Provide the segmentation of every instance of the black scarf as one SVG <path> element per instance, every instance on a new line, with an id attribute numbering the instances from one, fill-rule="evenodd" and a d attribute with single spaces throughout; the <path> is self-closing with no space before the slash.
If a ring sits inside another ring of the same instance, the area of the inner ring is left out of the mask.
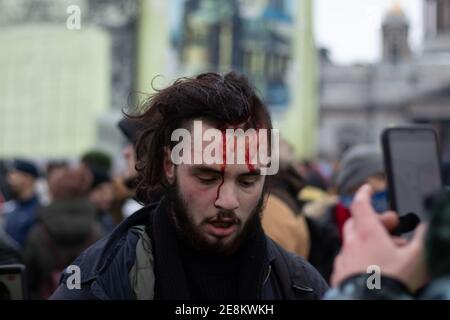
<path id="1" fill-rule="evenodd" d="M 166 200 L 163 198 L 160 204 L 150 217 L 147 229 L 153 242 L 153 251 L 155 264 L 154 269 L 156 281 L 155 288 L 155 299 L 174 300 L 187 300 L 193 298 L 189 288 L 180 255 L 180 249 L 177 241 L 176 232 L 165 204 Z M 252 233 L 247 236 L 242 243 L 237 256 L 240 257 L 238 283 L 238 297 L 235 299 L 250 300 L 261 299 L 262 286 L 266 272 L 266 237 L 262 229 L 259 219 L 258 222 Z"/>

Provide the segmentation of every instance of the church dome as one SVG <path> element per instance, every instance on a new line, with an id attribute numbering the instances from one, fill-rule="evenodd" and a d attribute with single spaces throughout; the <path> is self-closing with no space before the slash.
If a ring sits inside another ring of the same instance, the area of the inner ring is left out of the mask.
<path id="1" fill-rule="evenodd" d="M 405 13 L 399 4 L 400 3 L 394 3 L 387 13 L 383 21 L 383 25 L 396 26 L 402 26 L 409 23 L 406 16 Z"/>

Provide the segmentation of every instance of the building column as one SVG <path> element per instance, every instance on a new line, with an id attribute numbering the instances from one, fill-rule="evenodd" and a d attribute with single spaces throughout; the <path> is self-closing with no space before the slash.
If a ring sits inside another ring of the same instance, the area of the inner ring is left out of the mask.
<path id="1" fill-rule="evenodd" d="M 139 0 L 138 30 L 136 75 L 137 77 L 137 91 L 147 93 L 152 93 L 151 82 L 156 76 L 161 75 L 165 77 L 161 80 L 164 84 L 168 84 L 171 80 L 166 76 L 169 71 L 170 61 L 168 61 L 170 46 L 169 24 L 168 13 L 168 1 L 150 0 Z M 162 86 L 161 81 L 158 81 L 155 86 Z"/>
<path id="2" fill-rule="evenodd" d="M 293 74 L 293 83 L 290 88 L 291 96 L 291 106 L 286 112 L 284 121 L 279 128 L 281 135 L 289 141 L 294 147 L 295 155 L 303 159 L 314 159 L 317 155 L 318 108 L 317 101 L 317 56 L 313 34 L 313 0 L 300 0 L 296 1 L 295 28 L 293 34 Z"/>
<path id="3" fill-rule="evenodd" d="M 437 4 L 436 0 L 426 0 L 424 3 L 424 11 L 425 33 L 425 38 L 431 38 L 435 36 L 436 36 L 437 30 Z"/>

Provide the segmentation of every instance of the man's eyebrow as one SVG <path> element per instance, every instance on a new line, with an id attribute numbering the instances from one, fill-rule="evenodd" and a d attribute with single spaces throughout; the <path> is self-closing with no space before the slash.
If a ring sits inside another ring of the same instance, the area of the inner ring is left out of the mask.
<path id="1" fill-rule="evenodd" d="M 239 175 L 240 177 L 255 176 L 260 176 L 261 174 L 261 173 L 260 169 L 256 169 L 249 172 L 246 172 Z"/>
<path id="2" fill-rule="evenodd" d="M 203 166 L 197 166 L 195 167 L 194 167 L 190 170 L 194 173 L 208 173 L 219 174 L 219 176 L 222 172 L 220 170 L 209 167 Z"/>
<path id="3" fill-rule="evenodd" d="M 218 169 L 210 168 L 212 167 L 202 166 L 196 166 L 191 169 L 192 172 L 197 174 L 200 173 L 209 173 L 221 175 L 222 173 L 222 171 Z M 260 169 L 256 169 L 249 172 L 245 172 L 241 174 L 239 174 L 239 177 L 257 176 L 261 175 L 261 171 Z"/>

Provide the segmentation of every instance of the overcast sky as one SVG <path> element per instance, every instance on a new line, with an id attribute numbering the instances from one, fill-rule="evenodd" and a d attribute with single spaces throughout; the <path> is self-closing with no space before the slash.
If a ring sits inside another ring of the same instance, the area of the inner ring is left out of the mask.
<path id="1" fill-rule="evenodd" d="M 314 4 L 314 26 L 316 41 L 318 45 L 326 47 L 331 51 L 332 59 L 336 62 L 346 64 L 362 62 L 375 62 L 380 58 L 381 46 L 381 22 L 387 11 L 392 7 L 394 3 L 398 3 L 403 9 L 410 22 L 410 43 L 413 50 L 419 50 L 423 34 L 422 27 L 423 16 L 422 13 L 423 0 L 313 0 Z"/>

